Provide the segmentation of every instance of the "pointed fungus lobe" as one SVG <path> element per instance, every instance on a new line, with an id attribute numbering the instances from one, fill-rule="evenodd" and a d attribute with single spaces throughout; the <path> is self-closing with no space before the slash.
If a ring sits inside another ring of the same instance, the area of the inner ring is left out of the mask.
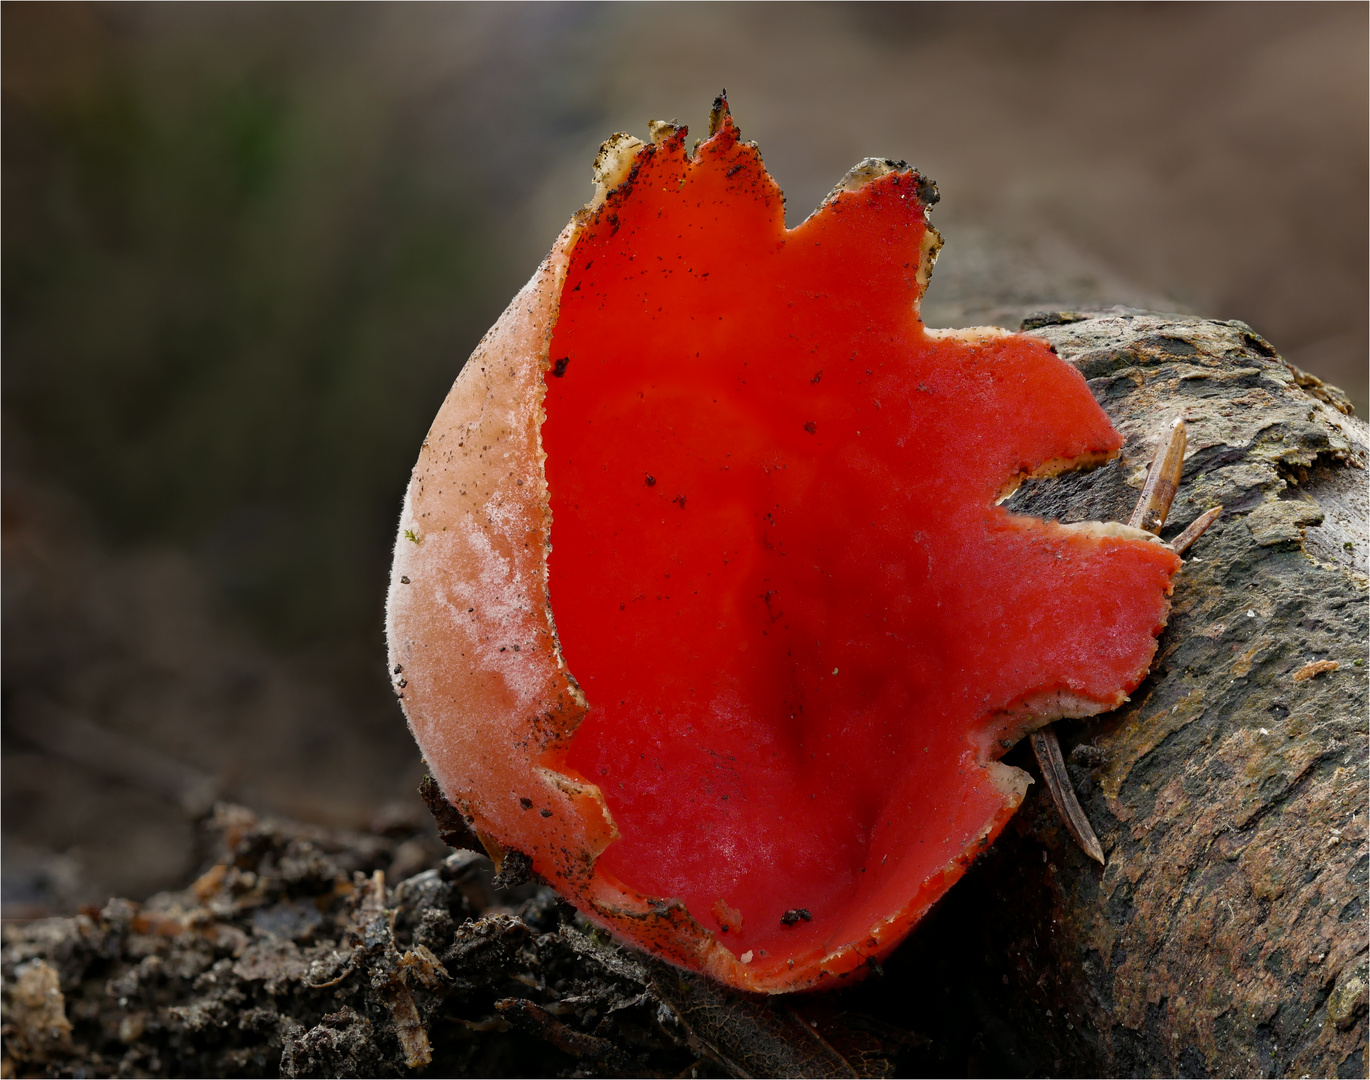
<path id="1" fill-rule="evenodd" d="M 399 525 L 421 539 L 398 547 L 388 614 L 392 665 L 404 665 L 403 705 L 435 776 L 496 858 L 516 850 L 583 912 L 631 943 L 742 988 L 777 992 L 833 984 L 889 953 L 1001 829 L 1025 793 L 1027 776 L 996 761 L 1015 740 L 1054 717 L 1088 715 L 1118 706 L 1145 675 L 1165 621 L 1176 555 L 1141 531 L 1118 525 L 1061 525 L 1008 515 L 995 501 L 1022 479 L 1107 460 L 1122 443 L 1079 375 L 1037 339 L 990 330 L 939 332 L 924 329 L 917 308 L 940 239 L 925 219 L 936 189 L 903 163 L 865 161 L 806 222 L 787 230 L 781 193 L 722 106 L 712 136 L 688 153 L 685 129 L 655 124 L 650 145 L 617 135 L 600 154 L 598 198 L 566 228 L 550 256 L 465 366 L 424 444 Z"/>

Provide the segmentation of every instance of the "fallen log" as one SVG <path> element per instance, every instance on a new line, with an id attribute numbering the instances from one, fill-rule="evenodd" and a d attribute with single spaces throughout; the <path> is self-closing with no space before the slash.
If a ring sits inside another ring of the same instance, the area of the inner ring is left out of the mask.
<path id="1" fill-rule="evenodd" d="M 1076 322 L 1056 316 L 1038 330 L 1081 370 L 1129 442 L 1122 462 L 1109 469 L 1020 493 L 1012 508 L 1033 514 L 1090 513 L 1131 501 L 1141 460 L 1172 414 L 1185 416 L 1191 447 L 1168 536 L 1214 505 L 1224 516 L 1194 549 L 1178 584 L 1155 671 L 1124 709 L 1074 732 L 1075 754 L 1091 792 L 1086 804 L 1109 857 L 1102 872 L 1059 842 L 1059 827 L 1036 801 L 1004 859 L 1044 841 L 1051 843 L 1036 914 L 995 944 L 1010 951 L 1031 933 L 1046 947 L 1014 971 L 1020 988 L 1014 1025 L 1057 1046 L 1043 1063 L 1116 1075 L 1365 1075 L 1367 694 L 1366 687 L 1367 432 L 1339 393 L 1286 363 L 1246 325 L 1112 313 Z"/>
<path id="2" fill-rule="evenodd" d="M 1209 507 L 1222 505 L 1222 517 L 1194 547 L 1174 588 L 1173 608 L 1152 675 L 1119 711 L 1060 732 L 1082 801 L 1107 856 L 1101 868 L 1073 845 L 1042 786 L 1036 786 L 1010 829 L 907 950 L 901 962 L 947 973 L 961 950 L 966 968 L 945 986 L 961 1004 L 932 1014 L 981 1043 L 988 1061 L 1019 1074 L 1142 1075 L 1366 1075 L 1367 535 L 1366 429 L 1339 392 L 1291 366 L 1246 325 L 1115 311 L 1052 313 L 1025 322 L 1081 370 L 1127 442 L 1121 459 L 1099 470 L 1026 485 L 1007 503 L 1010 510 L 1063 520 L 1126 520 L 1152 452 L 1177 413 L 1189 424 L 1189 454 L 1165 538 L 1177 534 Z"/>

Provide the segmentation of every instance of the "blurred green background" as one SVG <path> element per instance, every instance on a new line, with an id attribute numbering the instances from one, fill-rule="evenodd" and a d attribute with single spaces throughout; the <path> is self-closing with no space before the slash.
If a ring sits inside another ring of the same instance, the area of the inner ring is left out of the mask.
<path id="1" fill-rule="evenodd" d="M 3 10 L 4 598 L 4 905 L 12 918 L 174 885 L 195 867 L 195 817 L 217 796 L 330 824 L 424 832 L 416 755 L 384 679 L 381 610 L 394 518 L 420 439 L 462 361 L 590 191 L 589 164 L 607 134 L 673 116 L 702 130 L 711 97 L 725 85 L 745 135 L 758 141 L 798 221 L 859 157 L 907 157 L 940 183 L 946 248 L 924 310 L 931 324 L 1014 320 L 1030 307 L 1114 302 L 1246 319 L 1294 361 L 1345 388 L 1363 416 L 1367 397 L 1367 7 L 1357 4 L 1167 5 L 21 4 Z"/>

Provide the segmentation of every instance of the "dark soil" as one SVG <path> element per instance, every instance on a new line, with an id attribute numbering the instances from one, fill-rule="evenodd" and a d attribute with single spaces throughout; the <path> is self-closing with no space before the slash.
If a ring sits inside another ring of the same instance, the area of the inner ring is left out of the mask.
<path id="1" fill-rule="evenodd" d="M 614 945 L 541 884 L 498 889 L 490 860 L 467 849 L 439 855 L 392 887 L 385 874 L 404 859 L 410 839 L 322 830 L 220 804 L 202 826 L 213 855 L 205 873 L 186 890 L 156 895 L 144 904 L 118 899 L 74 918 L 7 925 L 3 950 L 6 1014 L 4 1076 L 222 1076 L 607 1076 L 851 1075 L 851 1061 L 866 1075 L 908 1074 L 933 1065 L 930 1039 L 870 1015 L 847 1014 L 825 998 L 786 1003 L 742 997 Z"/>

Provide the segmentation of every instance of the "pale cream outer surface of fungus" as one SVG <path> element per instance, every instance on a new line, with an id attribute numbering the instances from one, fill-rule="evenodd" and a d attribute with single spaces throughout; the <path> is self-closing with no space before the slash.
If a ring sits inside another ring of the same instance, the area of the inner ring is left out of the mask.
<path id="1" fill-rule="evenodd" d="M 1026 773 L 994 760 L 1002 750 L 984 746 L 984 767 L 1005 798 L 1002 810 L 985 826 L 984 835 L 910 896 L 888 896 L 888 917 L 818 954 L 761 961 L 736 956 L 674 899 L 645 897 L 594 866 L 598 856 L 618 833 L 598 787 L 565 767 L 565 748 L 589 706 L 561 656 L 548 592 L 547 557 L 551 544 L 551 514 L 540 438 L 550 343 L 568 263 L 584 220 L 628 174 L 643 143 L 622 133 L 607 140 L 595 162 L 596 198 L 565 227 L 546 259 L 464 364 L 422 446 L 403 505 L 387 601 L 387 632 L 392 682 L 430 771 L 498 863 L 515 846 L 531 859 L 532 868 L 592 919 L 639 947 L 743 989 L 775 993 L 837 982 L 891 951 L 1013 814 L 1031 782 Z M 1104 704 L 1064 694 L 1026 702 L 1005 716 L 995 734 L 1018 736 L 1062 716 L 1082 716 L 1107 710 L 1124 700 Z M 925 282 L 940 243 L 931 242 L 921 251 L 920 280 Z M 847 176 L 842 191 L 882 174 L 874 167 L 868 176 Z M 962 332 L 965 336 L 991 335 L 993 327 Z M 793 973 L 799 963 L 812 973 L 801 981 Z"/>
<path id="2" fill-rule="evenodd" d="M 537 794 L 539 809 L 550 803 L 566 822 L 585 812 L 608 822 L 599 792 L 555 782 L 538 770 L 541 752 L 574 730 L 587 705 L 560 659 L 546 589 L 546 555 L 550 531 L 550 512 L 540 444 L 542 376 L 568 253 L 579 226 L 575 221 L 564 230 L 550 254 L 468 359 L 425 439 L 405 497 L 387 601 L 387 629 L 392 677 L 414 734 L 448 799 L 466 815 L 482 836 L 511 835 L 524 812 L 519 800 Z M 512 810 L 488 799 L 490 790 L 507 784 Z"/>
<path id="3" fill-rule="evenodd" d="M 674 961 L 741 986 L 755 981 L 738 960 L 676 902 L 648 898 L 594 871 L 595 860 L 617 833 L 598 788 L 564 769 L 560 755 L 588 706 L 561 658 L 546 587 L 551 518 L 540 440 L 549 344 L 568 260 L 586 213 L 625 177 L 642 142 L 619 134 L 607 141 L 595 164 L 596 198 L 561 233 L 551 252 L 464 365 L 421 447 L 402 509 L 387 601 L 386 624 L 392 682 L 432 774 L 497 861 L 514 845 L 531 859 L 534 869 L 595 920 Z"/>

